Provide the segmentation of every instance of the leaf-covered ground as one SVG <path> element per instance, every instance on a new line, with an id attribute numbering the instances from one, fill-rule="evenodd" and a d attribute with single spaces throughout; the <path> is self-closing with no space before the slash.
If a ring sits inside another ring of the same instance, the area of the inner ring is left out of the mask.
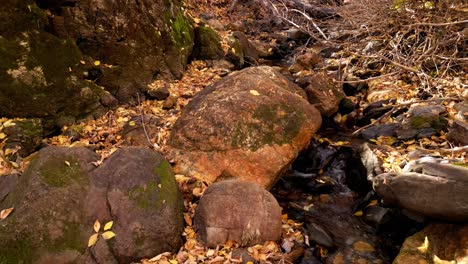
<path id="1" fill-rule="evenodd" d="M 220 79 L 224 72 L 211 67 L 205 61 L 193 61 L 188 67 L 182 79 L 169 83 L 169 91 L 179 99 L 172 109 L 163 109 L 162 101 L 146 100 L 135 106 L 122 105 L 110 111 L 103 116 L 95 120 L 84 121 L 71 127 L 62 127 L 62 134 L 44 140 L 44 144 L 63 146 L 86 146 L 92 148 L 105 159 L 119 147 L 126 144 L 122 134 L 125 124 L 136 125 L 130 121 L 136 116 L 151 116 L 160 118 L 164 122 L 147 138 L 148 146 L 163 152 L 172 126 L 179 116 L 181 111 L 194 95 L 205 87 Z M 230 242 L 213 249 L 206 248 L 197 242 L 196 235 L 192 225 L 196 203 L 208 185 L 183 175 L 175 175 L 184 196 L 186 210 L 184 217 L 186 226 L 183 234 L 185 243 L 177 254 L 164 253 L 149 259 L 142 260 L 142 263 L 242 263 L 242 260 L 234 258 L 231 252 L 240 246 Z M 419 98 L 422 92 L 429 92 L 440 98 L 455 98 L 442 103 L 449 111 L 449 123 L 456 113 L 452 106 L 462 98 L 462 94 L 466 86 L 466 67 L 452 68 L 440 78 L 434 79 L 430 82 L 419 72 L 411 71 L 394 63 L 383 63 L 377 70 L 379 75 L 387 75 L 392 78 L 380 79 L 383 85 L 387 82 L 394 83 L 401 82 L 398 87 L 405 90 L 393 105 L 406 104 L 412 100 L 425 101 Z M 409 154 L 416 150 L 426 154 L 436 155 L 467 161 L 465 149 L 454 151 L 447 150 L 463 146 L 453 146 L 446 139 L 446 134 L 442 131 L 439 135 L 417 140 L 401 141 L 392 137 L 380 137 L 369 141 L 381 147 L 375 149 L 377 155 L 382 159 L 384 170 L 388 172 L 401 170 L 400 164 L 411 159 Z M 186 11 L 193 19 L 195 23 L 199 23 L 201 14 L 210 14 L 222 24 L 236 26 L 241 21 L 247 26 L 249 38 L 264 42 L 272 46 L 276 41 L 270 34 L 266 34 L 262 24 L 257 22 L 266 16 L 261 7 L 253 7 L 257 2 L 236 5 L 234 12 L 227 14 L 231 1 L 197 1 L 189 1 Z M 347 73 L 356 73 L 363 70 L 366 64 L 379 59 L 375 56 L 361 56 L 357 53 L 365 47 L 366 41 L 350 42 L 341 43 L 343 49 L 324 64 L 323 68 L 338 64 L 346 68 Z M 247 248 L 247 252 L 260 263 L 290 263 L 299 252 L 293 251 L 288 254 L 282 253 L 280 244 L 272 242 Z M 5 158 L 18 150 L 5 148 L 5 134 L 0 133 L 0 174 L 5 174 L 23 171 L 32 157 L 12 161 Z M 308 237 L 302 233 L 301 223 L 296 222 L 283 215 L 283 247 L 296 241 L 308 244 Z M 316 139 L 337 147 L 350 144 L 351 136 L 359 127 L 346 128 L 349 137 L 335 138 L 328 138 L 319 135 Z M 2 118 L 0 124 L 4 127 L 15 120 Z M 392 117 L 378 119 L 378 123 L 392 122 Z M 157 88 L 164 84 L 157 80 L 149 88 Z M 341 116 L 334 124 L 339 127 L 345 118 Z M 368 104 L 362 99 L 359 107 L 362 111 Z M 72 136 L 66 132 L 72 129 L 80 135 Z M 228 35 L 229 29 L 218 32 L 222 36 Z M 388 35 L 383 34 L 374 38 L 388 38 Z M 326 249 L 320 248 L 320 254 L 326 254 Z M 227 53 L 228 47 L 224 42 L 223 47 Z M 353 60 L 358 60 L 358 63 L 348 63 Z M 276 30 L 272 27 L 269 31 Z"/>

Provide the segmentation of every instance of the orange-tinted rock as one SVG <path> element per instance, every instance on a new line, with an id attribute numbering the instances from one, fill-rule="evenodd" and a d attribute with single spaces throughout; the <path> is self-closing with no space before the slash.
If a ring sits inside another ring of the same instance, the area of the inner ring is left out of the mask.
<path id="1" fill-rule="evenodd" d="M 401 249 L 399 254 L 396 258 L 393 263 L 398 264 L 429 263 L 468 263 L 468 225 L 442 224 L 431 224 L 416 234 L 406 239 Z"/>
<path id="2" fill-rule="evenodd" d="M 228 178 L 235 178 L 256 183 L 269 189 L 303 148 L 307 146 L 312 135 L 317 131 L 321 124 L 321 117 L 319 112 L 305 100 L 305 93 L 299 88 L 270 67 L 263 66 L 248 68 L 235 73 L 206 88 L 194 97 L 188 105 L 174 126 L 169 142 L 168 153 L 169 158 L 175 162 L 175 172 L 197 177 L 208 182 L 215 182 L 219 177 Z"/>

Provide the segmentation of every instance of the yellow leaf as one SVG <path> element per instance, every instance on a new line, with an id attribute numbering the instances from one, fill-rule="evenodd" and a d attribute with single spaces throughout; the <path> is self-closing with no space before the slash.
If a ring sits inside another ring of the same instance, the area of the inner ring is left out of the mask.
<path id="1" fill-rule="evenodd" d="M 362 216 L 363 215 L 363 211 L 361 210 L 358 211 L 353 214 L 356 216 Z"/>
<path id="2" fill-rule="evenodd" d="M 202 21 L 198 18 L 194 18 L 194 22 L 197 24 L 198 24 Z"/>
<path id="3" fill-rule="evenodd" d="M 111 229 L 113 225 L 113 221 L 110 221 L 106 223 L 103 230 L 106 231 Z"/>
<path id="4" fill-rule="evenodd" d="M 7 135 L 4 133 L 0 133 L 0 140 L 6 138 Z"/>
<path id="5" fill-rule="evenodd" d="M 13 206 L 12 208 L 4 209 L 0 211 L 0 220 L 2 220 L 9 216 L 14 209 Z"/>
<path id="6" fill-rule="evenodd" d="M 65 161 L 65 164 L 70 167 L 71 165 L 69 161 Z M 97 232 L 97 231 L 96 230 L 96 232 Z"/>
<path id="7" fill-rule="evenodd" d="M 378 204 L 378 200 L 371 200 L 367 206 L 367 207 L 377 205 Z"/>
<path id="8" fill-rule="evenodd" d="M 93 226 L 93 228 L 96 233 L 99 232 L 100 228 L 100 224 L 99 220 L 96 220 Z"/>
<path id="9" fill-rule="evenodd" d="M 172 264 L 178 264 L 178 261 L 173 259 L 174 260 L 169 260 L 169 263 Z"/>
<path id="10" fill-rule="evenodd" d="M 101 62 L 98 60 L 94 62 L 95 67 L 96 66 L 99 66 Z"/>
<path id="11" fill-rule="evenodd" d="M 102 236 L 105 240 L 108 240 L 116 236 L 117 235 L 113 232 L 111 231 L 107 231 L 103 233 Z"/>
<path id="12" fill-rule="evenodd" d="M 10 164 L 15 168 L 18 168 L 19 166 L 16 162 L 12 162 L 11 160 Z"/>
<path id="13" fill-rule="evenodd" d="M 80 59 L 80 63 L 84 65 L 85 63 L 85 61 L 81 60 Z"/>
<path id="14" fill-rule="evenodd" d="M 423 243 L 421 246 L 417 247 L 417 249 L 419 252 L 424 254 L 427 253 L 429 246 L 429 241 L 427 236 L 426 235 Z"/>
<path id="15" fill-rule="evenodd" d="M 250 94 L 257 96 L 261 95 L 260 94 L 258 91 L 254 90 L 250 90 L 250 92 L 249 90 Z"/>
<path id="16" fill-rule="evenodd" d="M 98 234 L 96 233 L 97 234 L 93 234 L 89 239 L 88 243 L 88 247 L 91 247 L 96 244 L 96 243 L 98 239 Z"/>
<path id="17" fill-rule="evenodd" d="M 129 122 L 130 127 L 131 126 L 135 126 L 136 125 L 135 120 L 134 122 L 133 120 Z"/>
<path id="18" fill-rule="evenodd" d="M 253 264 L 253 262 L 251 261 L 249 261 L 245 264 Z"/>

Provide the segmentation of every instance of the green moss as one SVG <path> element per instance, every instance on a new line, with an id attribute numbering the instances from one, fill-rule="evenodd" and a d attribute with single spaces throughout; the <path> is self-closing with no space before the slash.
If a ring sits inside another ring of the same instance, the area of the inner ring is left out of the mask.
<path id="1" fill-rule="evenodd" d="M 177 185 L 170 164 L 164 160 L 156 166 L 154 170 L 154 174 L 158 176 L 159 182 L 153 181 L 148 182 L 146 185 L 140 186 L 134 188 L 129 191 L 129 196 L 136 204 L 140 208 L 145 209 L 150 207 L 159 208 L 163 205 L 166 204 L 173 206 L 174 204 L 179 202 L 179 193 Z"/>
<path id="2" fill-rule="evenodd" d="M 296 137 L 300 130 L 301 126 L 305 119 L 304 113 L 300 112 L 296 109 L 294 107 L 283 104 L 277 104 L 275 105 L 262 105 L 256 108 L 252 116 L 254 120 L 246 122 L 244 121 L 239 122 L 233 134 L 233 138 L 231 144 L 234 147 L 246 147 L 253 151 L 255 151 L 265 145 L 282 145 L 291 141 Z"/>
<path id="3" fill-rule="evenodd" d="M 193 41 L 193 39 L 190 33 L 194 30 L 193 29 L 191 25 L 184 16 L 182 12 L 182 11 L 179 10 L 176 15 L 175 18 L 172 23 L 172 39 L 175 46 L 181 48 L 186 48 L 192 45 Z"/>
<path id="4" fill-rule="evenodd" d="M 40 175 L 44 182 L 51 186 L 58 187 L 63 187 L 75 182 L 82 184 L 88 184 L 89 179 L 84 171 L 81 168 L 78 162 L 74 158 L 70 157 L 57 157 L 54 159 L 50 159 L 39 169 Z"/>
<path id="5" fill-rule="evenodd" d="M 447 127 L 447 120 L 441 117 L 436 117 L 436 118 L 424 116 L 413 116 L 412 118 L 411 116 L 409 123 L 411 127 L 416 129 L 421 128 L 429 128 L 429 127 L 433 128 L 437 130 L 441 130 Z"/>
<path id="6" fill-rule="evenodd" d="M 463 167 L 468 168 L 468 163 L 464 162 L 455 162 L 451 164 L 459 166 Z"/>
<path id="7" fill-rule="evenodd" d="M 8 231 L 0 229 L 0 246 L 0 264 L 23 263 L 32 263 L 36 259 L 35 252 L 31 238 L 26 237 L 22 237 L 14 241 L 10 241 L 6 240 L 2 234 L 7 233 L 9 238 L 12 234 L 8 234 Z"/>

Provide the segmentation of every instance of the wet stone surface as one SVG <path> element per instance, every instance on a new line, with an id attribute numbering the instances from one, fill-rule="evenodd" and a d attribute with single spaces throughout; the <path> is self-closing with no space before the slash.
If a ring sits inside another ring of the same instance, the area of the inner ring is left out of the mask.
<path id="1" fill-rule="evenodd" d="M 312 142 L 309 148 L 302 153 L 293 164 L 290 172 L 277 183 L 272 192 L 278 200 L 283 209 L 283 213 L 287 213 L 289 217 L 303 223 L 305 233 L 308 237 L 310 246 L 304 245 L 305 251 L 300 263 L 390 263 L 398 253 L 400 246 L 405 238 L 420 230 L 421 225 L 409 219 L 396 210 L 383 207 L 377 203 L 377 199 L 366 179 L 367 173 L 365 166 L 360 161 L 357 147 L 334 147 L 324 143 Z"/>

